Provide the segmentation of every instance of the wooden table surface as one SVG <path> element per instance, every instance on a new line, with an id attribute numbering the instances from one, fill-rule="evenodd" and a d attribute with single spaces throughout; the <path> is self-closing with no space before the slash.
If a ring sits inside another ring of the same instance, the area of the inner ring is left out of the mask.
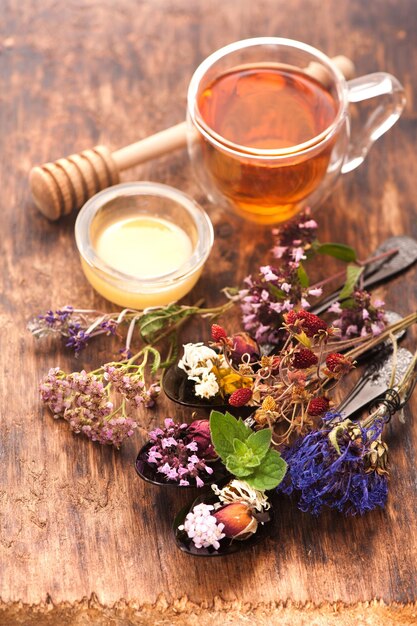
<path id="1" fill-rule="evenodd" d="M 407 425 L 391 428 L 391 487 L 387 509 L 355 520 L 328 513 L 316 519 L 302 513 L 288 500 L 282 500 L 271 539 L 249 552 L 224 559 L 196 560 L 177 551 L 169 528 L 173 514 L 190 496 L 155 488 L 138 480 L 132 463 L 149 426 L 179 411 L 162 398 L 157 412 L 143 414 L 143 429 L 117 453 L 71 434 L 65 422 L 53 420 L 40 404 L 37 387 L 42 374 L 57 363 L 66 369 L 97 366 L 108 356 L 104 344 L 98 344 L 77 361 L 57 343 L 36 343 L 25 329 L 26 321 L 37 313 L 66 304 L 112 310 L 86 283 L 80 267 L 73 236 L 74 215 L 54 224 L 46 221 L 32 205 L 26 177 L 31 166 L 100 143 L 117 148 L 183 120 L 187 85 L 194 69 L 205 56 L 228 42 L 252 36 L 277 35 L 305 41 L 332 55 L 345 54 L 354 60 L 359 75 L 383 69 L 397 76 L 405 86 L 408 106 L 400 122 L 373 148 L 364 166 L 342 179 L 332 196 L 318 213 L 320 238 L 354 245 L 362 258 L 387 236 L 406 234 L 417 237 L 417 126 L 416 122 L 417 4 L 414 0 L 256 0 L 138 0 L 5 0 L 1 5 L 0 34 L 0 177 L 2 230 L 0 324 L 1 334 L 0 421 L 0 624 L 213 624 L 217 623 L 302 624 L 416 624 L 417 578 L 417 420 L 417 394 L 407 410 Z M 269 229 L 256 228 L 209 205 L 194 181 L 186 153 L 180 152 L 126 173 L 124 180 L 148 179 L 171 184 L 195 196 L 210 212 L 216 231 L 215 247 L 202 279 L 186 303 L 204 296 L 208 305 L 221 303 L 220 287 L 238 283 L 260 261 L 265 262 L 270 242 Z M 390 307 L 405 315 L 417 307 L 416 268 L 378 292 Z M 190 324 L 183 337 L 194 341 L 209 329 L 202 324 Z M 413 346 L 413 332 L 405 345 Z"/>

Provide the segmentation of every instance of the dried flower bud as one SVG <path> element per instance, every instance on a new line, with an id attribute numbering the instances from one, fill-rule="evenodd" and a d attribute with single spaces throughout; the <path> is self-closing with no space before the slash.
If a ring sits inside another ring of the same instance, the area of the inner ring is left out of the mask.
<path id="1" fill-rule="evenodd" d="M 248 388 L 240 388 L 232 393 L 229 399 L 229 403 L 231 406 L 238 407 L 244 406 L 252 397 L 252 390 Z"/>
<path id="2" fill-rule="evenodd" d="M 267 411 L 274 411 L 276 408 L 276 402 L 274 398 L 269 395 L 264 398 L 264 399 L 261 406 L 262 410 Z"/>
<path id="3" fill-rule="evenodd" d="M 218 509 L 213 514 L 218 523 L 222 523 L 225 527 L 221 530 L 228 538 L 242 540 L 248 539 L 253 534 L 256 532 L 258 525 L 257 519 L 253 516 L 251 508 L 248 504 L 241 502 L 233 502 Z"/>
<path id="4" fill-rule="evenodd" d="M 205 419 L 200 420 L 196 420 L 189 425 L 187 429 L 187 438 L 197 443 L 199 456 L 200 456 L 206 459 L 213 459 L 218 457 L 214 450 L 212 443 L 209 424 L 209 420 Z"/>
<path id="5" fill-rule="evenodd" d="M 232 345 L 230 356 L 233 363 L 238 364 L 241 362 L 243 355 L 248 354 L 251 362 L 257 361 L 260 357 L 260 348 L 256 341 L 246 332 L 240 332 L 231 336 L 231 347 Z"/>
<path id="6" fill-rule="evenodd" d="M 371 443 L 369 452 L 365 458 L 366 468 L 366 472 L 370 472 L 375 471 L 381 475 L 388 474 L 388 448 L 387 444 L 379 440 L 376 440 Z"/>

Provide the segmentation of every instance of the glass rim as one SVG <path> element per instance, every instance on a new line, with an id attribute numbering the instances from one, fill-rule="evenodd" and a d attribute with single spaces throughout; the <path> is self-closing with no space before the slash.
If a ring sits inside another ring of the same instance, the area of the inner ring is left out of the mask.
<path id="1" fill-rule="evenodd" d="M 75 240 L 80 255 L 93 271 L 98 271 L 104 275 L 106 281 L 118 286 L 122 283 L 126 286 L 128 290 L 134 293 L 149 289 L 153 291 L 154 287 L 166 288 L 172 286 L 175 282 L 185 280 L 202 266 L 209 256 L 214 240 L 214 232 L 211 220 L 206 212 L 194 199 L 176 188 L 164 184 L 147 181 L 120 183 L 105 189 L 95 195 L 86 202 L 78 214 L 75 224 Z M 128 196 L 150 196 L 164 198 L 180 205 L 184 209 L 195 226 L 197 234 L 197 240 L 192 253 L 185 263 L 175 270 L 161 275 L 149 278 L 138 278 L 133 275 L 122 272 L 109 265 L 97 254 L 91 238 L 91 226 L 99 210 L 110 202 Z"/>
<path id="2" fill-rule="evenodd" d="M 299 41 L 286 38 L 274 37 L 257 37 L 234 42 L 219 49 L 207 57 L 196 69 L 189 84 L 187 96 L 187 104 L 188 114 L 195 127 L 209 142 L 226 152 L 248 158 L 250 157 L 262 159 L 283 158 L 307 153 L 319 147 L 324 143 L 329 142 L 343 122 L 347 114 L 348 90 L 346 80 L 342 73 L 329 57 L 314 47 Z M 202 80 L 210 68 L 217 62 L 228 55 L 238 50 L 265 45 L 272 45 L 298 49 L 311 55 L 328 69 L 334 79 L 337 91 L 339 103 L 338 110 L 331 124 L 319 134 L 305 142 L 287 148 L 267 149 L 252 148 L 231 142 L 214 131 L 204 120 L 198 108 L 197 101 L 198 90 Z"/>

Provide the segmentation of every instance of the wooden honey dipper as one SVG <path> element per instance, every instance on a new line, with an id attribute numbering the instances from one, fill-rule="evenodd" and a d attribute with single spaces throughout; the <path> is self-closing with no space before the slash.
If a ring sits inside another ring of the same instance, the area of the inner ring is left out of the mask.
<path id="1" fill-rule="evenodd" d="M 105 146 L 99 145 L 76 154 L 31 168 L 29 178 L 32 195 L 35 203 L 44 216 L 51 220 L 56 220 L 81 206 L 97 192 L 107 187 L 118 183 L 120 179 L 120 172 L 147 161 L 186 146 L 186 121 L 137 142 L 112 152 Z M 331 59 L 348 81 L 354 74 L 354 66 L 351 60 L 344 56 L 338 56 Z M 325 84 L 328 78 L 325 68 L 318 63 L 312 62 L 305 71 L 321 82 Z"/>

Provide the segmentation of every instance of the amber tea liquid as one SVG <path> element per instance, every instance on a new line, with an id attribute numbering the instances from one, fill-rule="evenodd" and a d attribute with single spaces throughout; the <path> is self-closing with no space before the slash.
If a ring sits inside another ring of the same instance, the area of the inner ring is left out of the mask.
<path id="1" fill-rule="evenodd" d="M 220 143 L 231 142 L 239 152 L 247 153 L 248 157 L 230 155 L 203 139 L 202 149 L 205 168 L 214 185 L 226 196 L 239 211 L 262 220 L 269 215 L 273 221 L 282 221 L 290 218 L 299 210 L 301 202 L 318 187 L 326 173 L 334 142 L 327 142 L 321 151 L 315 152 L 313 156 L 294 153 L 283 165 L 272 158 L 267 160 L 255 160 L 253 149 L 270 150 L 288 149 L 312 140 L 329 127 L 336 117 L 337 105 L 332 96 L 321 83 L 302 71 L 277 65 L 262 66 L 245 66 L 233 69 L 217 77 L 199 95 L 198 106 L 201 117 Z"/>

